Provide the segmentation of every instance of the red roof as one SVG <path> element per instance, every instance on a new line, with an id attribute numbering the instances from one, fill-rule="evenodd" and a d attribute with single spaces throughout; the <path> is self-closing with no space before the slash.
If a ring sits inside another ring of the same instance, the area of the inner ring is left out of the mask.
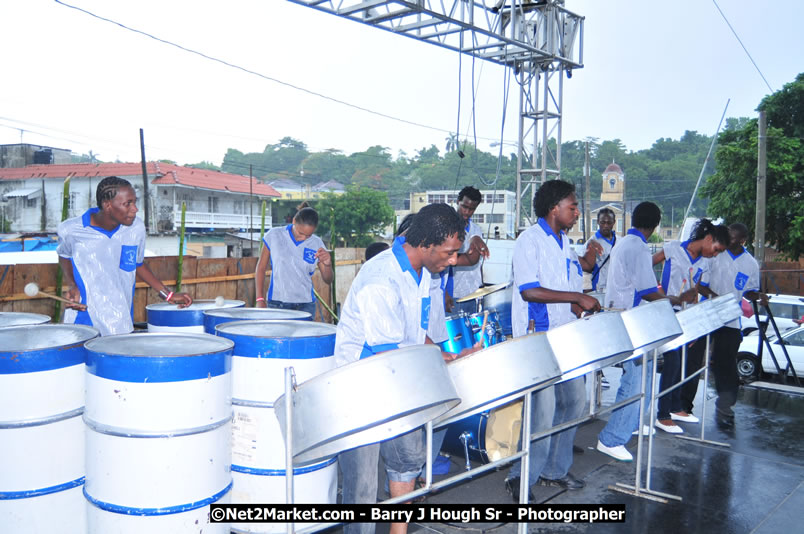
<path id="1" fill-rule="evenodd" d="M 150 176 L 157 175 L 150 183 L 158 185 L 178 185 L 205 189 L 247 194 L 251 192 L 256 195 L 263 196 L 282 197 L 274 188 L 255 179 L 244 176 L 222 172 L 181 166 L 158 162 L 148 162 L 145 169 Z M 35 165 L 18 168 L 0 168 L 0 180 L 55 179 L 63 179 L 67 177 L 96 177 L 117 176 L 121 177 L 142 176 L 142 163 L 100 163 L 98 164 Z"/>
<path id="2" fill-rule="evenodd" d="M 620 166 L 613 162 L 612 163 L 608 165 L 606 169 L 604 170 L 604 174 L 606 174 L 610 172 L 614 172 L 616 173 L 623 174 L 623 172 Z"/>

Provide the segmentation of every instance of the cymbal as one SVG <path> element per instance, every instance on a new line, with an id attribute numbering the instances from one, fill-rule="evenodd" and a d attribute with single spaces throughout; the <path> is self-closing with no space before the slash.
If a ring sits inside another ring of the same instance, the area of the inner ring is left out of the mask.
<path id="1" fill-rule="evenodd" d="M 494 285 L 482 287 L 470 294 L 455 300 L 455 302 L 464 302 L 480 298 L 509 286 L 511 283 L 510 281 L 505 283 Z"/>

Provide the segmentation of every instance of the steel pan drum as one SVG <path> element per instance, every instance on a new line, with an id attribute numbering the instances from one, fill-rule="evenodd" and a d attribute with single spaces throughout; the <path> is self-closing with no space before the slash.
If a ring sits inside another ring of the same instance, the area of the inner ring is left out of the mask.
<path id="1" fill-rule="evenodd" d="M 220 308 L 205 310 L 203 313 L 204 317 L 203 321 L 205 333 L 216 335 L 216 326 L 228 322 L 251 320 L 295 320 L 312 321 L 310 313 L 296 310 L 292 310 L 272 308 L 265 308 L 237 307 L 235 308 Z"/>
<path id="2" fill-rule="evenodd" d="M 723 325 L 727 324 L 737 319 L 742 316 L 742 310 L 740 306 L 740 302 L 731 294 L 722 295 L 712 299 L 711 304 Z"/>
<path id="3" fill-rule="evenodd" d="M 632 356 L 634 358 L 663 345 L 681 335 L 684 332 L 668 299 L 663 299 L 643 304 L 620 313 L 635 350 Z"/>
<path id="4" fill-rule="evenodd" d="M 50 322 L 51 317 L 43 314 L 19 312 L 0 312 L 0 327 L 42 324 Z"/>
<path id="5" fill-rule="evenodd" d="M 632 354 L 633 346 L 620 313 L 598 313 L 549 330 L 546 334 L 562 372 L 562 381 L 569 380 L 622 361 Z"/>
<path id="6" fill-rule="evenodd" d="M 675 314 L 678 321 L 683 331 L 683 334 L 658 348 L 659 352 L 663 353 L 680 347 L 710 333 L 719 328 L 724 324 L 721 320 L 712 300 L 706 300 L 699 303 L 688 306 Z"/>
<path id="7" fill-rule="evenodd" d="M 345 450 L 389 439 L 416 428 L 441 415 L 459 403 L 459 398 L 448 372 L 439 348 L 434 345 L 415 345 L 375 355 L 326 372 L 298 385 L 292 393 L 293 410 L 292 423 L 294 464 L 319 460 Z M 283 435 L 287 435 L 287 422 L 285 418 L 285 404 L 287 400 L 284 394 L 274 402 L 275 410 Z"/>
<path id="8" fill-rule="evenodd" d="M 180 308 L 175 304 L 164 302 L 150 304 L 146 306 L 148 332 L 204 333 L 204 311 L 215 309 L 241 307 L 245 306 L 245 302 L 237 300 L 225 300 L 222 306 L 216 305 L 215 299 L 195 299 L 190 307 Z"/>
<path id="9" fill-rule="evenodd" d="M 561 370 L 546 335 L 540 333 L 527 335 L 497 344 L 446 364 L 447 368 L 461 400 L 460 404 L 434 420 L 434 427 L 440 427 L 473 414 L 505 403 L 530 391 L 551 385 L 561 378 Z"/>

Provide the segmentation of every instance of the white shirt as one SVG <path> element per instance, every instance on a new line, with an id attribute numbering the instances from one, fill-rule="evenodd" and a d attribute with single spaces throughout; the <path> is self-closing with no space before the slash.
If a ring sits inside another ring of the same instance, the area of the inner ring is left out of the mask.
<path id="1" fill-rule="evenodd" d="M 710 289 L 719 295 L 733 294 L 739 303 L 745 293 L 752 291 L 759 291 L 760 280 L 759 275 L 759 267 L 756 261 L 744 248 L 742 253 L 735 256 L 728 250 L 714 257 L 710 263 Z M 739 318 L 725 325 L 731 328 L 741 328 L 741 319 Z"/>
<path id="2" fill-rule="evenodd" d="M 452 274 L 451 287 L 451 295 L 456 299 L 463 297 L 477 290 L 482 284 L 482 273 L 481 268 L 483 259 L 482 256 L 475 265 L 469 266 L 453 266 L 451 269 Z M 467 225 L 465 238 L 458 253 L 466 253 L 469 249 L 471 239 L 475 236 L 482 236 L 482 230 L 478 225 L 469 220 Z"/>
<path id="3" fill-rule="evenodd" d="M 515 243 L 513 255 L 514 290 L 512 301 L 512 331 L 514 337 L 526 336 L 529 320 L 534 319 L 535 331 L 544 331 L 570 322 L 576 319 L 569 303 L 550 304 L 527 302 L 521 297 L 521 292 L 531 288 L 541 287 L 558 291 L 577 291 L 578 283 L 577 268 L 572 265 L 577 259 L 566 235 L 563 230 L 558 237 L 542 218 L 538 222 L 520 234 Z M 572 275 L 573 268 L 576 274 Z"/>
<path id="4" fill-rule="evenodd" d="M 430 316 L 427 335 L 434 343 L 440 343 L 447 340 L 449 337 L 446 327 L 446 315 L 444 305 L 444 296 L 448 275 L 448 269 L 436 275 L 431 275 L 431 288 L 430 293 L 431 299 Z"/>
<path id="5" fill-rule="evenodd" d="M 700 282 L 702 286 L 708 286 L 709 259 L 699 255 L 694 261 L 690 256 L 687 250 L 690 240 L 684 242 L 674 241 L 669 242 L 664 245 L 665 262 L 662 273 L 661 285 L 667 295 L 678 296 L 684 291 L 688 290 Z"/>
<path id="6" fill-rule="evenodd" d="M 583 250 L 584 254 L 587 252 L 590 242 L 595 241 L 601 245 L 603 249 L 603 254 L 595 258 L 596 267 L 592 273 L 592 291 L 604 292 L 607 281 L 609 265 L 611 261 L 610 256 L 612 249 L 616 242 L 616 235 L 612 231 L 612 236 L 610 240 L 604 237 L 598 230 L 592 239 L 587 242 Z"/>
<path id="7" fill-rule="evenodd" d="M 315 301 L 312 279 L 318 260 L 315 255 L 319 248 L 324 248 L 323 241 L 315 234 L 303 241 L 296 241 L 292 233 L 292 224 L 282 227 L 273 228 L 264 236 L 263 241 L 270 252 L 271 279 L 266 298 L 270 300 L 276 300 L 288 303 L 307 303 Z"/>
<path id="8" fill-rule="evenodd" d="M 604 306 L 623 309 L 629 309 L 639 305 L 643 296 L 658 291 L 656 278 L 652 266 L 652 255 L 645 239 L 641 232 L 633 228 L 617 242 L 617 246 L 612 249 L 609 261 L 608 276 L 604 301 Z"/>
<path id="9" fill-rule="evenodd" d="M 335 355 L 337 365 L 341 366 L 384 351 L 424 343 L 428 328 L 431 311 L 431 291 L 433 279 L 429 271 L 423 266 L 420 277 L 412 267 L 403 248 L 405 237 L 398 237 L 391 248 L 379 254 L 363 265 L 354 280 L 342 308 L 336 334 Z"/>
<path id="10" fill-rule="evenodd" d="M 64 322 L 94 326 L 102 335 L 125 334 L 133 331 L 133 300 L 136 277 L 136 268 L 143 263 L 145 247 L 145 229 L 142 220 L 137 217 L 131 226 L 119 225 L 115 230 L 109 231 L 91 225 L 91 214 L 98 212 L 99 208 L 92 208 L 80 216 L 63 221 L 58 227 L 59 244 L 57 250 L 58 255 L 71 261 L 73 268 L 73 276 L 81 295 L 81 302 L 87 305 L 87 311 L 65 310 Z"/>

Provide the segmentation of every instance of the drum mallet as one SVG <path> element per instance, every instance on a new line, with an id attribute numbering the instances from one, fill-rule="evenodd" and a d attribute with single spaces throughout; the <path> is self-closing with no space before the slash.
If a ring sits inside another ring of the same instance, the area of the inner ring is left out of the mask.
<path id="1" fill-rule="evenodd" d="M 25 285 L 24 292 L 25 294 L 30 297 L 42 296 L 66 303 L 79 306 L 82 310 L 86 310 L 86 305 L 79 302 L 72 301 L 68 299 L 40 291 L 38 284 L 32 282 Z"/>
<path id="2" fill-rule="evenodd" d="M 487 309 L 484 313 L 484 317 L 480 331 L 480 341 L 479 341 L 474 345 L 477 346 L 482 346 L 484 340 L 483 339 L 484 334 L 487 323 L 489 312 Z"/>

